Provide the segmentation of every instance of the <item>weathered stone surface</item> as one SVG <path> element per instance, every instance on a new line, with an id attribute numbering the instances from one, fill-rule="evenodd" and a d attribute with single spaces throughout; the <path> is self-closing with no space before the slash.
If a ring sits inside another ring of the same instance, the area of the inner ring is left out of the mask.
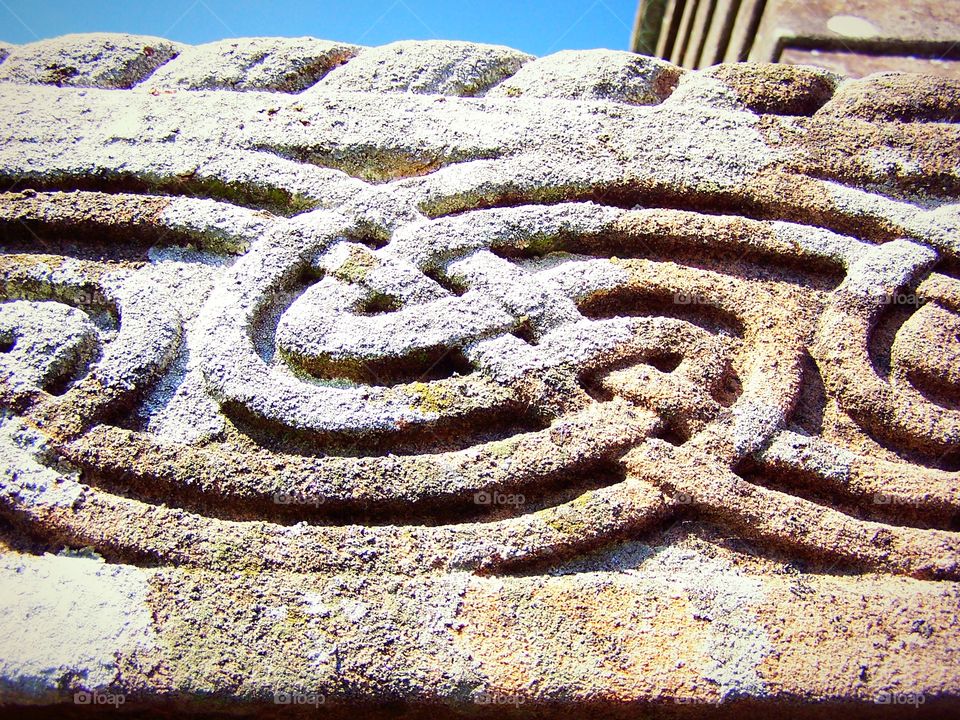
<path id="1" fill-rule="evenodd" d="M 69 35 L 13 47 L 0 68 L 0 82 L 78 87 L 109 88 L 128 88 L 143 80 L 160 66 L 176 56 L 183 46 L 177 43 L 154 37 L 119 34 L 92 33 Z"/>
<path id="2" fill-rule="evenodd" d="M 612 100 L 637 104 L 657 104 L 669 96 L 683 71 L 669 63 L 632 53 L 597 49 L 599 50 L 563 51 L 528 63 L 514 75 L 496 86 L 488 93 L 489 97 L 561 98 L 575 100 Z"/>
<path id="3" fill-rule="evenodd" d="M 686 74 L 658 104 L 638 105 L 634 91 L 596 93 L 591 79 L 565 99 L 512 93 L 497 83 L 537 66 L 567 68 L 570 56 L 536 60 L 483 46 L 414 43 L 364 51 L 300 94 L 165 91 L 146 82 L 126 91 L 2 83 L 0 242 L 0 699 L 19 707 L 72 701 L 184 712 L 274 713 L 276 704 L 323 705 L 334 714 L 501 715 L 508 709 L 547 716 L 727 715 L 872 716 L 914 704 L 945 718 L 960 711 L 960 405 L 960 234 L 960 130 L 956 86 L 940 80 L 886 76 L 854 82 L 802 67 L 747 65 Z M 569 77 L 594 78 L 590 62 Z"/>
<path id="4" fill-rule="evenodd" d="M 955 123 L 960 122 L 960 80 L 921 75 L 900 73 L 881 73 L 859 80 L 847 82 L 822 112 L 838 118 L 849 117 L 873 121 L 930 122 L 940 122 Z"/>
<path id="5" fill-rule="evenodd" d="M 399 92 L 463 96 L 478 95 L 494 84 L 516 72 L 531 56 L 506 47 L 463 42 L 430 40 L 432 41 L 402 41 L 379 47 L 366 49 L 353 61 L 329 75 L 319 87 L 332 91 Z"/>
<path id="6" fill-rule="evenodd" d="M 243 38 L 219 41 L 188 48 L 148 79 L 145 83 L 152 88 L 178 88 L 194 90 L 258 90 L 288 92 L 298 92 L 314 84 L 328 72 L 354 56 L 361 49 L 356 46 L 304 37 L 300 38 Z"/>
<path id="7" fill-rule="evenodd" d="M 10 52 L 14 49 L 13 45 L 0 41 L 0 63 L 2 63 L 6 57 L 8 57 Z"/>
<path id="8" fill-rule="evenodd" d="M 841 77 L 815 67 L 796 66 L 778 67 L 772 64 L 752 63 L 728 63 L 717 65 L 702 72 L 701 77 L 715 78 L 733 90 L 739 100 L 751 111 L 760 114 L 795 115 L 812 115 L 832 97 Z"/>

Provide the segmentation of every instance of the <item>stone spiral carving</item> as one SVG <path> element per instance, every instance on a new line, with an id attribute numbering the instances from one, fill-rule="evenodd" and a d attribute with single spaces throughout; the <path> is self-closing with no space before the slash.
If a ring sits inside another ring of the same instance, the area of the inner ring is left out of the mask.
<path id="1" fill-rule="evenodd" d="M 112 562 L 304 572 L 351 570 L 417 575 L 442 570 L 499 574 L 558 562 L 658 530 L 678 518 L 708 519 L 729 532 L 807 560 L 924 579 L 959 579 L 960 314 L 957 87 L 941 84 L 936 107 L 907 79 L 848 81 L 808 68 L 759 66 L 688 74 L 658 61 L 607 52 L 593 69 L 564 56 L 535 60 L 507 49 L 424 43 L 367 50 L 323 42 L 293 59 L 287 41 L 155 50 L 146 65 L 129 57 L 158 45 L 130 38 L 54 83 L 31 69 L 44 48 L 14 48 L 0 67 L 0 103 L 14 112 L 0 142 L 2 252 L 0 390 L 6 436 L 38 465 L 3 477 L 2 514 L 43 543 L 91 547 Z M 394 67 L 390 88 L 370 67 Z M 65 120 L 44 125 L 52 104 Z"/>

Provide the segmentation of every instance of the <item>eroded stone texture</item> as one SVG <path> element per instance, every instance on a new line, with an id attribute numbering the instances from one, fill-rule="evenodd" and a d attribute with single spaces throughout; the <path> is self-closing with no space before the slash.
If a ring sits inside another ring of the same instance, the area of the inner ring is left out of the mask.
<path id="1" fill-rule="evenodd" d="M 725 63 L 704 70 L 701 77 L 714 77 L 733 90 L 739 100 L 750 110 L 759 114 L 798 115 L 812 115 L 832 97 L 841 78 L 820 68 L 800 66 L 779 67 L 772 64 L 746 63 Z"/>
<path id="2" fill-rule="evenodd" d="M 560 52 L 528 63 L 514 75 L 495 87 L 487 94 L 491 97 L 544 97 L 568 99 L 591 99 L 621 101 L 636 104 L 657 104 L 669 96 L 682 73 L 681 69 L 666 62 L 628 52 L 604 50 L 571 50 Z"/>
<path id="3" fill-rule="evenodd" d="M 189 48 L 148 79 L 149 86 L 159 88 L 179 88 L 195 90 L 260 90 L 286 92 L 297 92 L 314 84 L 328 72 L 355 55 L 361 49 L 355 46 L 305 37 L 301 38 L 245 38 L 219 41 Z"/>
<path id="4" fill-rule="evenodd" d="M 336 91 L 400 92 L 464 96 L 477 95 L 504 78 L 516 72 L 522 64 L 532 59 L 529 55 L 501 46 L 476 44 L 463 42 L 430 40 L 432 41 L 403 41 L 364 50 L 354 61 L 330 74 L 323 82 L 322 89 Z"/>
<path id="5" fill-rule="evenodd" d="M 0 68 L 0 82 L 79 87 L 112 88 L 128 88 L 143 80 L 159 67 L 177 55 L 182 48 L 181 44 L 154 37 L 119 34 L 90 33 L 69 35 L 13 47 Z"/>
<path id="6" fill-rule="evenodd" d="M 634 717 L 640 709 L 670 715 L 846 712 L 867 716 L 905 702 L 947 715 L 958 711 L 960 358 L 960 131 L 955 84 L 923 77 L 884 76 L 853 82 L 815 69 L 749 64 L 684 74 L 675 90 L 663 83 L 673 69 L 640 57 L 631 82 L 600 92 L 596 53 L 532 59 L 505 49 L 435 41 L 366 49 L 297 95 L 229 91 L 169 92 L 146 82 L 124 91 L 2 83 L 0 254 L 0 513 L 4 584 L 0 630 L 0 690 L 7 703 L 51 703 L 90 690 L 184 711 L 262 711 L 294 698 L 348 715 L 360 708 L 391 714 L 402 699 L 413 714 L 533 712 Z M 101 624 L 74 631 L 67 618 L 86 613 Z M 74 589 L 69 600 L 42 591 L 57 583 Z"/>

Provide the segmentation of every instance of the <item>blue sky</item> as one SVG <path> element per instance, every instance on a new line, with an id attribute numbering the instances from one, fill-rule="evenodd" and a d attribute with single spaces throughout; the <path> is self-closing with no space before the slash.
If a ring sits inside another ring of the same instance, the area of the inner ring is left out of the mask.
<path id="1" fill-rule="evenodd" d="M 402 39 L 450 39 L 502 44 L 540 55 L 563 49 L 597 48 L 626 49 L 638 0 L 485 0 L 478 2 L 447 0 L 183 0 L 118 1 L 100 0 L 0 0 L 0 39 L 17 44 L 74 32 L 110 31 L 157 35 L 192 44 L 228 37 L 265 35 L 292 36 L 311 35 L 319 38 L 375 45 Z"/>

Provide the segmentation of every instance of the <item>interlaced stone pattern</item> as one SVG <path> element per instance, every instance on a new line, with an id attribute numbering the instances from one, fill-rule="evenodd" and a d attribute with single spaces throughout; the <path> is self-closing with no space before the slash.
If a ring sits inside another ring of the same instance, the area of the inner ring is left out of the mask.
<path id="1" fill-rule="evenodd" d="M 237 39 L 190 47 L 157 38 L 95 34 L 0 48 L 0 229 L 0 404 L 3 408 L 2 516 L 38 549 L 89 548 L 112 564 L 266 573 L 536 573 L 689 518 L 816 567 L 943 581 L 960 580 L 960 85 L 947 79 L 889 74 L 852 81 L 813 67 L 740 64 L 687 72 L 660 60 L 614 51 L 567 51 L 539 59 L 501 47 L 432 40 L 366 48 L 312 39 Z"/>

